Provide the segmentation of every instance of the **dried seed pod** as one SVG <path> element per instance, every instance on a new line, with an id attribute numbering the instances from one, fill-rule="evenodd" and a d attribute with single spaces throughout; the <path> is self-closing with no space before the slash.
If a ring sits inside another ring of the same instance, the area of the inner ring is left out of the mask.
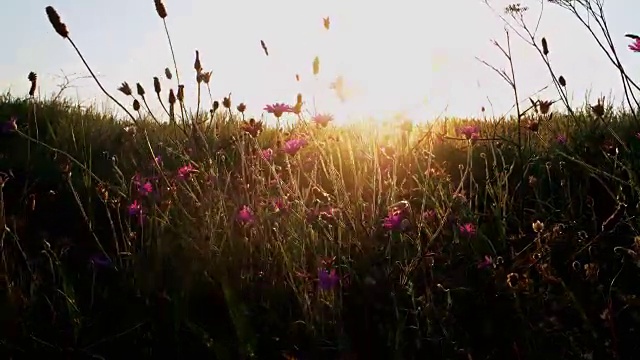
<path id="1" fill-rule="evenodd" d="M 180 85 L 178 86 L 177 97 L 178 101 L 182 102 L 180 103 L 184 102 L 184 85 Z"/>
<path id="2" fill-rule="evenodd" d="M 199 74 L 202 70 L 202 68 L 199 56 L 199 51 L 197 50 L 195 50 L 195 57 L 194 68 Z"/>
<path id="3" fill-rule="evenodd" d="M 132 95 L 132 91 L 128 83 L 127 82 L 123 82 L 119 88 L 117 89 L 127 96 L 131 96 Z"/>
<path id="4" fill-rule="evenodd" d="M 566 87 L 566 81 L 564 77 L 562 76 L 561 75 L 558 79 L 559 84 L 563 87 Z"/>
<path id="5" fill-rule="evenodd" d="M 140 83 L 136 83 L 137 94 L 142 97 L 144 97 L 145 93 L 145 91 L 141 84 Z"/>
<path id="6" fill-rule="evenodd" d="M 171 80 L 172 78 L 172 74 L 169 68 L 167 68 L 169 67 L 165 68 L 165 75 L 168 80 Z"/>
<path id="7" fill-rule="evenodd" d="M 545 56 L 549 54 L 548 46 L 546 38 L 543 37 L 541 41 L 542 45 L 543 53 Z"/>
<path id="8" fill-rule="evenodd" d="M 141 106 L 140 105 L 139 101 L 136 99 L 134 99 L 133 103 L 133 107 L 134 111 L 139 111 Z"/>
<path id="9" fill-rule="evenodd" d="M 169 94 L 168 100 L 170 105 L 171 105 L 175 104 L 176 100 L 176 97 L 174 92 L 173 89 L 170 89 Z"/>
<path id="10" fill-rule="evenodd" d="M 155 77 L 153 78 L 154 82 L 154 90 L 158 95 L 161 91 L 161 84 L 158 77 Z"/>
<path id="11" fill-rule="evenodd" d="M 28 80 L 29 80 L 31 84 L 29 92 L 29 96 L 34 96 L 37 84 L 37 74 L 34 72 L 30 72 L 28 75 Z"/>

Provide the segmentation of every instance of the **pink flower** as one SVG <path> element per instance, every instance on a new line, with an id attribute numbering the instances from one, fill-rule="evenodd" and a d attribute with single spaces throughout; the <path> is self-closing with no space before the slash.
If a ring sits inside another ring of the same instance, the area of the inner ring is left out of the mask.
<path id="1" fill-rule="evenodd" d="M 635 38 L 633 43 L 629 45 L 629 49 L 634 52 L 640 52 L 640 38 L 637 38 L 636 40 Z"/>
<path id="2" fill-rule="evenodd" d="M 160 167 L 162 166 L 163 162 L 162 157 L 159 155 L 155 157 L 152 164 L 153 165 Z"/>
<path id="3" fill-rule="evenodd" d="M 402 214 L 399 210 L 395 212 L 389 213 L 389 214 L 384 220 L 383 227 L 389 230 L 397 230 L 401 229 L 403 219 Z"/>
<path id="4" fill-rule="evenodd" d="M 274 151 L 270 148 L 260 151 L 263 158 L 264 159 L 267 161 L 271 161 L 273 159 Z"/>
<path id="5" fill-rule="evenodd" d="M 294 155 L 303 147 L 307 145 L 307 141 L 306 140 L 301 138 L 302 139 L 294 139 L 286 141 L 282 150 L 286 153 L 290 155 Z"/>
<path id="6" fill-rule="evenodd" d="M 462 225 L 459 225 L 459 230 L 461 235 L 463 236 L 470 237 L 474 236 L 476 232 L 476 228 L 474 224 L 470 223 L 466 223 Z"/>
<path id="7" fill-rule="evenodd" d="M 190 175 L 198 171 L 193 167 L 193 165 L 192 164 L 188 164 L 178 169 L 178 177 L 182 179 L 186 179 L 190 177 Z"/>
<path id="8" fill-rule="evenodd" d="M 254 222 L 255 220 L 252 210 L 247 206 L 245 204 L 238 212 L 237 217 L 237 221 L 244 224 L 249 224 Z"/>
<path id="9" fill-rule="evenodd" d="M 130 204 L 129 208 L 128 208 L 130 216 L 132 216 L 139 215 L 141 212 L 141 204 L 136 200 L 131 204 Z"/>
<path id="10" fill-rule="evenodd" d="M 321 290 L 327 291 L 335 289 L 339 283 L 340 279 L 336 273 L 336 269 L 327 270 L 319 267 L 318 272 L 318 284 Z"/>
<path id="11" fill-rule="evenodd" d="M 280 118 L 284 113 L 288 113 L 293 112 L 294 109 L 290 106 L 282 103 L 276 103 L 274 104 L 265 106 L 264 110 L 272 114 L 278 118 Z"/>
<path id="12" fill-rule="evenodd" d="M 492 257 L 485 255 L 483 260 L 478 264 L 478 269 L 483 269 L 493 265 L 493 261 Z"/>
<path id="13" fill-rule="evenodd" d="M 287 206 L 284 200 L 282 199 L 277 199 L 273 201 L 273 207 L 275 212 L 284 212 L 287 210 Z"/>
<path id="14" fill-rule="evenodd" d="M 432 209 L 429 209 L 424 212 L 422 216 L 423 221 L 430 223 L 436 220 L 436 215 L 437 217 L 436 211 Z"/>
<path id="15" fill-rule="evenodd" d="M 465 126 L 461 126 L 456 129 L 457 134 L 462 135 L 464 135 L 466 139 L 470 140 L 474 140 L 478 138 L 479 136 L 480 130 L 478 126 L 472 125 L 463 125 Z"/>
<path id="16" fill-rule="evenodd" d="M 562 145 L 566 144 L 567 140 L 567 137 L 563 135 L 558 135 L 556 138 L 556 142 L 561 145 Z"/>
<path id="17" fill-rule="evenodd" d="M 319 126 L 324 127 L 326 127 L 329 123 L 329 122 L 333 121 L 333 116 L 328 114 L 316 114 L 312 119 L 313 122 Z"/>
<path id="18" fill-rule="evenodd" d="M 149 194 L 153 191 L 153 187 L 151 183 L 152 182 L 147 181 L 139 187 L 139 191 L 141 195 L 145 196 Z"/>
<path id="19" fill-rule="evenodd" d="M 17 130 L 17 118 L 14 116 L 11 117 L 11 118 L 2 125 L 2 132 L 6 133 L 10 133 Z"/>

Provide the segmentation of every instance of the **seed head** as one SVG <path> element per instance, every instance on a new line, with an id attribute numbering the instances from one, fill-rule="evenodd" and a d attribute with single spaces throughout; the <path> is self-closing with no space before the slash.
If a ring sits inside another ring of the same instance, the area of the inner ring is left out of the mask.
<path id="1" fill-rule="evenodd" d="M 223 98 L 223 106 L 228 109 L 231 107 L 231 94 L 228 95 L 230 96 Z"/>
<path id="2" fill-rule="evenodd" d="M 605 112 L 604 101 L 604 97 L 600 98 L 599 98 L 596 104 L 597 105 L 592 105 L 591 108 L 592 112 L 598 117 L 600 117 L 604 116 Z"/>
<path id="3" fill-rule="evenodd" d="M 176 97 L 174 92 L 173 89 L 170 89 L 169 94 L 169 99 L 168 97 L 169 104 L 174 105 L 176 101 Z"/>
<path id="4" fill-rule="evenodd" d="M 204 72 L 200 75 L 202 75 L 202 79 L 205 84 L 209 84 L 209 83 L 211 79 L 212 72 L 210 71 L 206 72 Z"/>
<path id="5" fill-rule="evenodd" d="M 171 80 L 172 78 L 172 74 L 169 68 L 167 68 L 169 67 L 165 68 L 165 75 L 168 80 Z"/>
<path id="6" fill-rule="evenodd" d="M 28 79 L 31 83 L 30 89 L 29 92 L 29 96 L 34 96 L 37 84 L 37 74 L 34 72 L 30 72 L 28 75 Z"/>
<path id="7" fill-rule="evenodd" d="M 136 99 L 134 99 L 133 103 L 133 107 L 134 111 L 139 111 L 140 109 L 140 104 L 138 100 Z"/>
<path id="8" fill-rule="evenodd" d="M 537 233 L 538 233 L 544 230 L 544 223 L 543 223 L 538 220 L 532 224 L 532 226 L 533 230 Z"/>
<path id="9" fill-rule="evenodd" d="M 546 38 L 543 37 L 541 41 L 542 45 L 543 53 L 545 56 L 549 54 L 548 46 Z"/>
<path id="10" fill-rule="evenodd" d="M 178 87 L 177 98 L 181 103 L 184 102 L 184 85 L 179 85 Z"/>
<path id="11" fill-rule="evenodd" d="M 154 90 L 158 95 L 161 91 L 161 85 L 158 77 L 155 77 L 153 78 L 154 82 Z"/>
<path id="12" fill-rule="evenodd" d="M 195 50 L 195 57 L 194 68 L 198 74 L 199 73 L 202 71 L 202 68 L 199 56 L 199 51 L 197 50 Z"/>
<path id="13" fill-rule="evenodd" d="M 563 87 L 566 87 L 566 81 L 564 77 L 562 76 L 561 75 L 558 79 L 559 84 Z"/>
<path id="14" fill-rule="evenodd" d="M 167 16 L 167 12 L 162 0 L 154 0 L 156 10 L 161 19 L 165 19 Z"/>
<path id="15" fill-rule="evenodd" d="M 213 107 L 212 111 L 215 113 L 219 107 L 219 103 L 217 100 L 213 102 Z"/>
<path id="16" fill-rule="evenodd" d="M 56 10 L 51 6 L 47 6 L 45 10 L 49 20 L 53 27 L 56 32 L 63 38 L 67 38 L 69 34 L 66 24 L 62 22 L 60 17 Z"/>
<path id="17" fill-rule="evenodd" d="M 117 89 L 127 96 L 131 96 L 132 94 L 132 90 L 127 82 L 123 82 L 119 88 Z"/>
<path id="18" fill-rule="evenodd" d="M 240 103 L 237 107 L 237 109 L 240 113 L 244 113 L 244 112 L 246 109 L 246 105 L 244 103 Z"/>
<path id="19" fill-rule="evenodd" d="M 541 114 L 545 115 L 549 113 L 550 109 L 550 108 L 553 103 L 552 101 L 544 100 L 538 100 L 538 107 Z"/>
<path id="20" fill-rule="evenodd" d="M 139 96 L 144 97 L 145 93 L 145 91 L 141 84 L 139 83 L 136 84 L 137 93 Z"/>

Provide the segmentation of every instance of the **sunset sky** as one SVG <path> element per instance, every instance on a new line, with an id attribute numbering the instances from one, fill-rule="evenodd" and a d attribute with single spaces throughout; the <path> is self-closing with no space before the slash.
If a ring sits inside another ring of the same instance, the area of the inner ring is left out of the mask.
<path id="1" fill-rule="evenodd" d="M 501 68 L 509 65 L 489 40 L 504 42 L 504 26 L 481 0 L 450 0 L 446 1 L 398 0 L 391 2 L 355 0 L 238 0 L 223 2 L 200 0 L 165 0 L 168 24 L 188 98 L 195 95 L 194 50 L 199 49 L 204 69 L 213 71 L 212 84 L 214 96 L 219 99 L 231 92 L 235 104 L 245 102 L 251 115 L 260 117 L 265 103 L 294 102 L 297 92 L 304 94 L 309 110 L 314 111 L 311 99 L 315 95 L 316 111 L 335 114 L 340 123 L 370 115 L 385 119 L 400 113 L 418 121 L 429 119 L 444 111 L 450 116 L 478 116 L 482 105 L 500 115 L 512 106 L 513 98 L 509 88 L 497 75 L 476 60 L 476 55 Z M 126 80 L 133 86 L 139 81 L 152 93 L 152 76 L 162 76 L 163 68 L 173 66 L 162 22 L 155 12 L 153 1 L 124 0 L 98 1 L 44 0 L 13 1 L 0 12 L 0 20 L 5 34 L 0 66 L 0 87 L 20 96 L 28 91 L 27 73 L 32 70 L 39 74 L 42 94 L 54 93 L 61 73 L 83 75 L 88 74 L 71 46 L 54 32 L 47 20 L 44 9 L 48 5 L 54 6 L 68 26 L 71 36 L 108 89 L 112 89 L 119 99 L 126 99 L 114 90 Z M 539 34 L 548 38 L 552 62 L 557 72 L 565 77 L 576 104 L 583 102 L 586 90 L 592 89 L 591 99 L 612 92 L 620 99 L 620 82 L 615 70 L 576 19 L 557 6 L 546 3 Z M 623 61 L 632 76 L 640 79 L 640 55 L 627 50 L 626 32 L 640 32 L 640 2 L 628 0 L 606 1 L 609 26 Z M 528 95 L 550 83 L 550 78 L 536 54 L 513 34 L 517 81 L 522 95 Z M 65 94 L 86 104 L 107 102 L 92 81 L 80 80 Z M 342 104 L 328 85 L 342 75 L 351 97 Z M 533 24 L 539 8 L 539 1 L 521 2 L 530 6 L 529 16 Z M 320 74 L 316 79 L 311 72 L 314 56 L 320 57 Z M 260 46 L 261 39 L 268 45 L 270 56 L 265 56 Z M 322 18 L 331 18 L 331 30 L 324 29 Z M 500 11 L 509 1 L 492 1 Z M 177 85 L 173 82 L 163 81 L 164 88 Z M 541 95 L 554 98 L 553 89 Z M 296 81 L 295 74 L 300 74 L 301 82 Z"/>

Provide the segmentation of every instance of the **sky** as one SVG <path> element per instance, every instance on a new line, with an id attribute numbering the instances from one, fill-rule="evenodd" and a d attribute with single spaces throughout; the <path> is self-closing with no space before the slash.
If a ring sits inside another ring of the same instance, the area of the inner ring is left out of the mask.
<path id="1" fill-rule="evenodd" d="M 463 117 L 480 116 L 483 105 L 490 115 L 502 115 L 513 106 L 513 95 L 508 85 L 476 58 L 480 58 L 499 68 L 507 67 L 508 63 L 491 41 L 505 42 L 504 25 L 482 0 L 396 0 L 392 2 L 356 0 L 238 0 L 223 2 L 200 0 L 164 0 L 168 13 L 167 22 L 189 105 L 194 105 L 196 85 L 193 67 L 195 49 L 199 50 L 204 69 L 213 71 L 211 83 L 214 98 L 219 99 L 231 92 L 234 103 L 246 102 L 248 114 L 261 118 L 265 104 L 277 102 L 295 103 L 296 93 L 302 93 L 311 113 L 332 113 L 340 124 L 371 117 L 381 119 L 402 116 L 418 121 L 430 120 L 440 114 Z M 131 101 L 115 90 L 124 80 L 133 86 L 140 81 L 149 93 L 153 93 L 153 76 L 162 76 L 165 67 L 174 68 L 162 21 L 155 12 L 153 1 L 105 0 L 11 0 L 0 13 L 0 25 L 5 31 L 3 54 L 0 58 L 0 89 L 22 96 L 28 92 L 27 73 L 34 70 L 39 76 L 40 93 L 47 96 L 55 93 L 64 73 L 73 78 L 89 75 L 69 43 L 56 34 L 46 18 L 45 6 L 53 5 L 69 28 L 70 35 L 107 89 L 128 106 Z M 557 6 L 546 4 L 538 34 L 548 39 L 552 64 L 557 73 L 563 75 L 576 105 L 584 102 L 585 95 L 591 89 L 590 102 L 602 94 L 612 94 L 620 101 L 621 85 L 616 71 L 576 18 Z M 640 33 L 640 2 L 631 0 L 605 1 L 606 16 L 619 53 L 631 76 L 640 77 L 640 55 L 627 50 L 626 32 Z M 551 80 L 540 59 L 529 46 L 512 34 L 516 78 L 521 96 L 527 96 L 550 84 Z M 64 94 L 85 104 L 113 108 L 92 80 L 78 78 Z M 342 76 L 349 98 L 343 103 L 329 86 L 338 76 Z M 528 18 L 534 25 L 539 9 L 539 0 L 523 0 L 521 4 L 530 6 Z M 320 60 L 320 73 L 315 77 L 312 72 L 312 61 L 317 55 Z M 492 0 L 493 6 L 500 11 L 510 1 Z M 556 98 L 553 88 L 538 95 L 543 98 Z M 175 79 L 162 81 L 164 88 L 176 87 Z M 331 26 L 328 32 L 323 26 L 323 17 L 330 17 Z M 259 41 L 267 43 L 270 55 L 265 57 Z M 150 100 L 152 108 L 157 109 L 157 101 Z"/>

